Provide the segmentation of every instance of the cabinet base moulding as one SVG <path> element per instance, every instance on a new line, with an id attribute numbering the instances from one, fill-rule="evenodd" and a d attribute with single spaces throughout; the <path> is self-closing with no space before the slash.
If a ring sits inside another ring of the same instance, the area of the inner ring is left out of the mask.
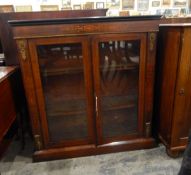
<path id="1" fill-rule="evenodd" d="M 164 144 L 166 148 L 166 152 L 169 157 L 175 158 L 179 157 L 181 152 L 182 152 L 186 149 L 186 145 L 188 144 L 185 144 L 181 146 L 182 145 L 178 146 L 172 146 L 165 141 L 165 139 L 163 139 L 163 138 L 159 133 L 159 138 L 163 144 Z M 186 138 L 188 137 L 184 138 L 184 142 L 188 142 L 188 138 Z"/>
<path id="2" fill-rule="evenodd" d="M 147 149 L 152 148 L 157 146 L 156 142 L 154 138 L 149 138 L 143 139 L 145 138 L 139 138 L 141 139 L 129 140 L 131 141 L 116 142 L 109 144 L 97 146 L 93 145 L 88 145 L 72 147 L 45 149 L 46 150 L 36 151 L 33 155 L 33 161 L 35 162 L 51 160 L 58 159 L 71 158 L 76 157 L 80 157 L 85 156 L 102 154 L 106 153 L 110 153 L 126 151 L 143 149 Z"/>

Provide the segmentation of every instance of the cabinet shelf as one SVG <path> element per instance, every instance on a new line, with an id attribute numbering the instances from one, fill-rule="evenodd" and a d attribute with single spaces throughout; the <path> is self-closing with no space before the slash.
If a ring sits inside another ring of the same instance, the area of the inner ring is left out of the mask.
<path id="1" fill-rule="evenodd" d="M 86 114 L 86 106 L 85 99 L 81 98 L 76 99 L 68 100 L 63 101 L 63 98 L 60 98 L 60 100 L 56 102 L 55 101 L 51 103 L 47 104 L 47 113 L 51 116 L 64 116 L 77 115 Z M 136 103 L 137 97 L 135 96 L 104 96 L 102 101 L 101 102 L 103 111 L 110 111 L 124 109 L 133 108 L 137 105 Z"/>
<path id="2" fill-rule="evenodd" d="M 60 100 L 56 102 L 51 102 L 47 103 L 47 112 L 49 116 L 68 116 L 77 115 L 86 114 L 86 108 L 87 108 L 85 99 L 71 100 L 63 100 L 63 98 L 60 98 Z"/>
<path id="3" fill-rule="evenodd" d="M 136 106 L 136 104 L 137 96 L 131 95 L 127 96 L 108 96 L 103 97 L 101 103 L 103 107 L 103 110 L 106 111 L 116 110 L 123 109 L 132 108 Z"/>
<path id="4" fill-rule="evenodd" d="M 85 115 L 72 115 L 74 116 L 63 117 L 47 116 L 48 122 L 52 124 L 50 126 L 49 124 L 49 129 L 50 133 L 53 133 L 53 135 L 50 135 L 51 141 L 59 142 L 57 141 L 63 141 L 63 138 L 67 140 L 78 139 L 80 139 L 88 137 L 87 130 L 87 116 Z"/>
<path id="5" fill-rule="evenodd" d="M 64 108 L 64 102 L 59 105 L 54 105 L 56 104 L 51 105 L 53 106 L 52 108 L 50 104 L 48 107 L 49 109 L 47 111 L 48 115 L 53 117 L 53 116 L 57 117 L 62 116 L 66 116 L 79 115 L 86 114 L 86 110 L 81 110 L 73 108 L 74 109 L 68 109 L 67 111 L 63 110 L 59 110 L 63 108 Z M 107 106 L 102 108 L 104 112 L 105 111 L 110 111 L 126 109 L 131 108 L 133 108 L 137 105 L 134 103 L 128 103 L 126 104 L 120 104 L 116 105 L 118 104 L 111 106 Z M 68 103 L 66 102 L 65 102 L 66 104 Z M 56 108 L 54 107 L 57 106 Z"/>
<path id="6" fill-rule="evenodd" d="M 75 116 L 79 115 L 86 114 L 86 111 L 82 110 L 80 111 L 74 110 L 76 111 L 72 110 L 70 111 L 54 111 L 48 112 L 48 115 L 52 117 L 55 116 L 55 117 L 66 116 L 71 116 L 75 115 Z"/>
<path id="7" fill-rule="evenodd" d="M 77 68 L 65 68 L 59 69 L 57 68 L 53 69 L 49 69 L 42 71 L 41 70 L 41 75 L 45 77 L 48 76 L 55 76 L 59 75 L 70 74 L 83 73 L 83 68 L 81 67 Z M 107 67 L 101 66 L 100 69 L 101 72 L 113 71 L 117 71 L 130 70 L 137 69 L 140 67 L 136 64 L 137 65 L 133 64 L 131 64 L 133 65 L 125 65 L 109 66 Z"/>
<path id="8" fill-rule="evenodd" d="M 131 108 L 135 107 L 135 104 L 131 103 L 133 104 L 128 104 L 120 105 L 116 106 L 118 105 L 114 106 L 113 106 L 106 108 L 104 108 L 104 111 L 108 111 L 117 110 L 124 109 Z"/>
<path id="9" fill-rule="evenodd" d="M 100 66 L 100 70 L 103 71 L 108 71 L 123 70 L 130 70 L 139 68 L 139 65 L 138 64 L 130 63 L 131 64 L 122 65 L 124 64 L 115 65 L 111 66 L 113 65 L 109 66 Z"/>
<path id="10" fill-rule="evenodd" d="M 85 87 L 84 81 L 84 77 L 83 73 L 79 73 L 77 74 L 67 74 L 54 76 L 46 77 L 42 77 L 42 79 L 44 90 L 43 88 L 46 99 L 46 100 L 49 104 L 50 101 L 53 105 L 54 103 L 56 104 L 60 103 L 64 98 L 65 101 L 70 100 L 76 100 L 85 99 L 85 92 L 84 85 Z"/>
<path id="11" fill-rule="evenodd" d="M 57 69 L 59 68 L 51 69 L 47 69 L 43 71 L 41 71 L 41 75 L 45 77 L 48 76 L 55 76 L 59 75 L 70 74 L 83 73 L 83 69 L 84 68 L 80 67 L 75 68 L 77 67 L 73 68 L 63 68 Z"/>

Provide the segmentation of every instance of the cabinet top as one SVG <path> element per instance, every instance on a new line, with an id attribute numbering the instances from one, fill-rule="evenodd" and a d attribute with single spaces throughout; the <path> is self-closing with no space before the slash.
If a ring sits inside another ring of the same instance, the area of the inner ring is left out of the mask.
<path id="1" fill-rule="evenodd" d="M 7 67 L 3 66 L 1 67 L 0 68 L 0 83 L 9 76 L 11 75 L 9 74 L 11 74 L 17 69 L 19 68 L 15 66 L 5 66 Z"/>
<path id="2" fill-rule="evenodd" d="M 122 33 L 151 32 L 158 32 L 158 26 L 161 16 L 157 15 L 152 16 L 142 16 L 120 17 L 90 17 L 72 18 L 52 19 L 41 20 L 43 19 L 36 20 L 22 20 L 8 21 L 13 26 L 12 28 L 14 39 L 27 39 L 47 37 L 75 36 L 84 35 L 89 35 L 114 34 Z"/>
<path id="3" fill-rule="evenodd" d="M 191 25 L 191 23 L 175 23 L 171 24 L 160 24 L 159 27 L 190 27 Z"/>
<path id="4" fill-rule="evenodd" d="M 13 26 L 28 26 L 41 25 L 45 25 L 62 24 L 66 24 L 81 23 L 85 23 L 106 22 L 110 22 L 135 21 L 153 20 L 161 19 L 161 15 L 146 15 L 144 16 L 126 16 L 106 17 L 108 16 L 100 17 L 87 17 L 71 18 L 67 18 L 51 19 L 47 19 L 29 20 L 13 20 L 7 21 Z"/>

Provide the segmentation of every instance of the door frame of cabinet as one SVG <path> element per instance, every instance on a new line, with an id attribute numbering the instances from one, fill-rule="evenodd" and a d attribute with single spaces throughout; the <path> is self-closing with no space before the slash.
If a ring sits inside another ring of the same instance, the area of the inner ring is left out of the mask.
<path id="1" fill-rule="evenodd" d="M 38 108 L 40 119 L 41 130 L 43 137 L 44 148 L 59 147 L 76 146 L 80 145 L 93 144 L 95 143 L 95 130 L 94 121 L 93 96 L 92 78 L 91 69 L 91 59 L 89 50 L 87 49 L 89 46 L 89 38 L 84 36 L 80 37 L 81 36 L 77 37 L 69 37 L 49 38 L 29 39 L 28 42 L 30 55 L 33 55 L 33 59 L 31 61 L 31 66 L 34 78 L 34 86 L 35 84 L 37 102 L 39 107 Z M 36 47 L 39 45 L 63 44 L 67 44 L 65 43 L 81 43 L 82 45 L 83 64 L 84 68 L 84 79 L 86 95 L 87 103 L 87 113 L 88 135 L 87 139 L 81 139 L 66 141 L 61 141 L 58 143 L 51 142 L 48 129 L 48 123 L 46 115 L 45 105 L 42 85 L 39 67 L 37 51 Z"/>
<path id="2" fill-rule="evenodd" d="M 98 136 L 97 141 L 100 145 L 118 141 L 126 141 L 130 139 L 134 139 L 142 136 L 143 135 L 144 127 L 144 102 L 145 82 L 146 54 L 147 43 L 146 42 L 146 35 L 142 33 L 138 33 L 134 34 L 113 34 L 97 35 L 93 37 L 92 47 L 93 55 L 93 62 L 94 68 L 93 66 L 94 76 L 95 93 L 97 106 L 96 114 L 97 136 Z M 99 54 L 99 42 L 112 41 L 134 41 L 139 39 L 140 43 L 140 55 L 139 72 L 138 93 L 138 124 L 137 129 L 138 127 L 138 132 L 136 133 L 132 133 L 128 135 L 124 136 L 108 138 L 103 138 L 103 133 L 100 110 L 101 110 L 100 97 L 100 78 L 99 65 L 100 67 L 99 61 L 100 63 Z"/>

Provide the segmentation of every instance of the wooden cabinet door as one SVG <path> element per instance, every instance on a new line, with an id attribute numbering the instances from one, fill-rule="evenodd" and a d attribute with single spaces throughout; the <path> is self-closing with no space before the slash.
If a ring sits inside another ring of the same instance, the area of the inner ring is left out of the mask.
<path id="1" fill-rule="evenodd" d="M 179 64 L 177 72 L 177 78 L 175 94 L 174 111 L 173 115 L 172 136 L 172 145 L 173 147 L 182 146 L 186 147 L 185 146 L 187 143 L 188 139 L 189 129 L 191 129 L 191 51 L 190 47 L 191 43 L 191 28 L 187 28 L 183 30 L 182 37 L 182 47 L 180 48 L 180 52 L 179 56 L 180 56 L 179 60 Z"/>
<path id="2" fill-rule="evenodd" d="M 104 35 L 95 36 L 92 41 L 94 46 L 92 47 L 93 53 L 94 81 L 95 91 L 95 98 L 98 144 L 105 144 L 111 142 L 123 141 L 130 139 L 138 138 L 142 136 L 143 132 L 144 98 L 145 67 L 146 55 L 146 34 L 108 34 Z"/>
<path id="3" fill-rule="evenodd" d="M 31 57 L 31 61 L 36 91 L 37 101 L 39 109 L 42 133 L 45 148 L 56 147 L 72 146 L 90 144 L 94 143 L 95 138 L 94 134 L 93 115 L 93 98 L 91 74 L 91 64 L 89 48 L 89 40 L 85 37 L 60 37 L 56 38 L 49 38 L 29 39 L 29 49 Z"/>

